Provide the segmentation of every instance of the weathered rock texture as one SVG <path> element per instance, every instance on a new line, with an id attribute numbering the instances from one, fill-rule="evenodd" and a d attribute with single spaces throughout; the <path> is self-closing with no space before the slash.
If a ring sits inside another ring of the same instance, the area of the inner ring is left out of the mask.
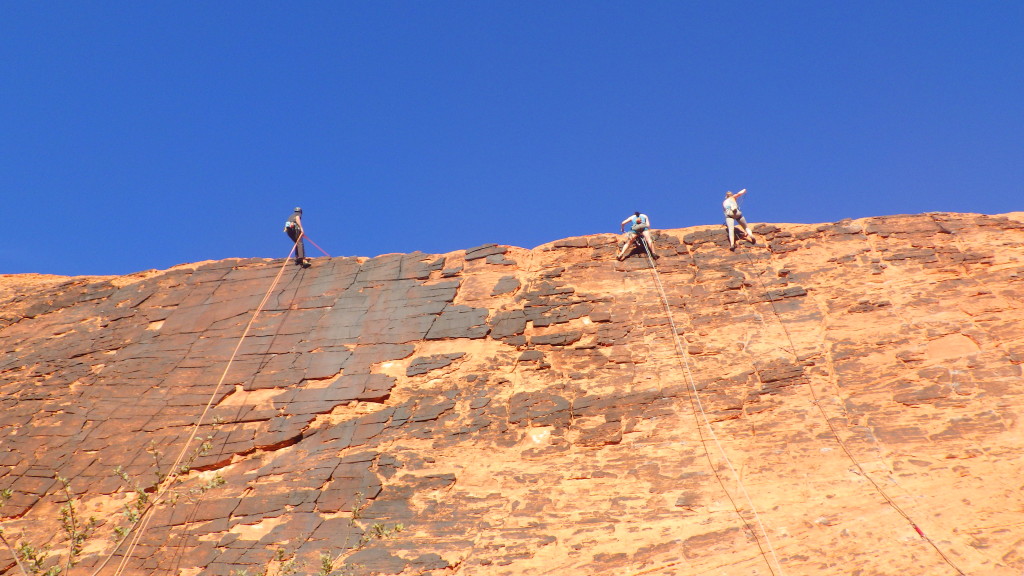
<path id="1" fill-rule="evenodd" d="M 276 553 L 315 574 L 323 552 L 348 574 L 787 575 L 1019 575 L 1024 573 L 1024 261 L 1024 215 L 942 214 L 885 217 L 818 225 L 759 225 L 760 244 L 729 252 L 721 227 L 660 231 L 658 277 L 638 254 L 618 264 L 612 235 L 571 238 L 531 250 L 491 245 L 445 255 L 412 254 L 316 260 L 309 270 L 267 259 L 212 262 L 117 278 L 3 277 L 0 282 L 1 489 L 10 489 L 0 526 L 9 545 L 52 546 L 50 561 L 65 562 L 68 546 L 58 519 L 68 496 L 54 476 L 67 478 L 80 522 L 93 515 L 99 522 L 72 574 L 228 574 L 281 568 Z M 190 456 L 188 469 L 158 503 L 128 560 L 112 543 L 114 528 L 131 526 L 123 510 L 160 480 L 180 453 Z M 284 273 L 244 340 L 242 334 L 281 269 Z M 0 549 L 0 573 L 20 573 L 9 550 Z M 209 402 L 194 442 L 184 446 Z M 664 287 L 671 316 L 660 298 L 657 280 Z"/>

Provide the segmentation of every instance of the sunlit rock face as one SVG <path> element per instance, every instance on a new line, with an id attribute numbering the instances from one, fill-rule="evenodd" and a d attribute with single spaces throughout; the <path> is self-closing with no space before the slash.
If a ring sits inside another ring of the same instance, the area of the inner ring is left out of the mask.
<path id="1" fill-rule="evenodd" d="M 50 547 L 45 566 L 67 566 L 69 545 L 60 514 L 71 498 L 78 534 L 95 517 L 70 574 L 212 574 L 334 570 L 336 574 L 591 575 L 822 575 L 1013 575 L 1024 572 L 1024 215 L 931 214 L 881 217 L 819 225 L 755 225 L 758 243 L 729 251 L 723 226 L 656 231 L 657 274 L 642 253 L 616 262 L 617 239 L 609 234 L 571 238 L 528 250 L 491 244 L 444 255 L 394 254 L 371 258 L 315 259 L 308 270 L 280 260 L 227 260 L 117 277 L 0 276 L 1 489 L 8 489 L 0 523 L 9 548 L 0 548 L 0 573 L 20 574 L 12 549 Z"/>

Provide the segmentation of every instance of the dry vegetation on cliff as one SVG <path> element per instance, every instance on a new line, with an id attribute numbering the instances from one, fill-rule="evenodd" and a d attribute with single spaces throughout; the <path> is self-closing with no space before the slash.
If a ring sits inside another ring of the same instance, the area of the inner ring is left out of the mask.
<path id="1" fill-rule="evenodd" d="M 11 550 L 0 550 L 0 574 L 32 570 L 21 544 L 51 554 L 38 567 L 73 574 L 155 574 L 308 573 L 472 575 L 705 574 L 1020 575 L 1024 570 L 1024 467 L 1021 366 L 1024 361 L 1024 218 L 1020 215 L 922 214 L 814 225 L 780 224 L 754 227 L 764 243 L 730 252 L 719 226 L 658 231 L 658 275 L 638 255 L 618 264 L 612 235 L 570 238 L 529 250 L 492 244 L 445 255 L 409 254 L 315 260 L 309 270 L 261 259 L 209 262 L 118 278 L 0 277 L 1 490 L 0 529 Z M 77 524 L 68 532 L 64 524 L 71 505 Z"/>

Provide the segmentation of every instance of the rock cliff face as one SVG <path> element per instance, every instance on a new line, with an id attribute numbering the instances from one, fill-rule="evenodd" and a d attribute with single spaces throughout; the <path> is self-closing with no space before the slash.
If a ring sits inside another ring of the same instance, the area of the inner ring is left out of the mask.
<path id="1" fill-rule="evenodd" d="M 81 551 L 70 574 L 203 574 L 315 572 L 330 563 L 336 574 L 591 575 L 821 575 L 1014 575 L 1024 574 L 1024 259 L 1024 213 L 993 216 L 937 213 L 807 225 L 759 225 L 759 244 L 729 252 L 721 226 L 659 231 L 657 275 L 639 254 L 617 264 L 613 235 L 570 238 L 530 250 L 490 245 L 444 255 L 410 254 L 316 260 L 309 270 L 269 259 L 211 262 L 116 278 L 0 277 L 1 489 L 5 489 L 0 574 L 31 572 L 31 559 L 9 549 L 50 550 L 42 566 L 67 565 L 69 546 L 60 518 L 71 504 Z"/>

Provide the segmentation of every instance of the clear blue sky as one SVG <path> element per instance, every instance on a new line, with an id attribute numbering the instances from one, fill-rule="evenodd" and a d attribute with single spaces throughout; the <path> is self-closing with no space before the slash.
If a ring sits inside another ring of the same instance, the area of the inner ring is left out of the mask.
<path id="1" fill-rule="evenodd" d="M 723 191 L 748 188 L 743 209 L 751 222 L 828 222 L 847 218 L 931 211 L 998 213 L 1022 210 L 1024 188 L 1024 1 L 1001 1 L 568 1 L 82 2 L 13 0 L 0 7 L 0 173 L 7 227 L 0 255 L 0 273 L 120 274 L 196 261 L 237 257 L 285 257 L 290 247 L 281 225 L 295 206 L 303 206 L 309 236 L 334 256 L 372 256 L 389 252 L 446 252 L 492 242 L 530 248 L 556 239 L 618 230 L 618 222 L 635 210 L 648 212 L 656 229 L 720 223 Z"/>

